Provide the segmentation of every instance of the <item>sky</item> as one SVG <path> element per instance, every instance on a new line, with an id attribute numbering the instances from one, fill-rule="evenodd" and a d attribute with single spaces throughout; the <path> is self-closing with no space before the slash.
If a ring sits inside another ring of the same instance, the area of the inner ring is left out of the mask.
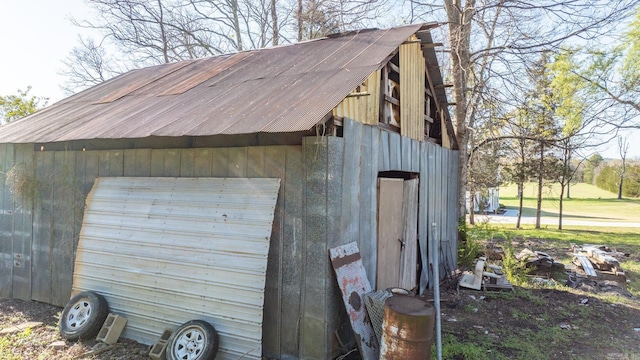
<path id="1" fill-rule="evenodd" d="M 18 89 L 25 90 L 31 85 L 30 95 L 46 97 L 50 98 L 49 105 L 67 97 L 60 87 L 65 78 L 58 74 L 63 67 L 62 61 L 77 43 L 78 34 L 86 35 L 86 31 L 71 24 L 70 17 L 75 17 L 80 19 L 91 18 L 91 12 L 82 0 L 0 0 L 0 80 L 0 96 L 16 94 Z M 626 132 L 630 143 L 628 158 L 640 159 L 640 130 Z M 606 158 L 620 158 L 616 139 L 610 143 L 600 148 L 599 153 Z"/>

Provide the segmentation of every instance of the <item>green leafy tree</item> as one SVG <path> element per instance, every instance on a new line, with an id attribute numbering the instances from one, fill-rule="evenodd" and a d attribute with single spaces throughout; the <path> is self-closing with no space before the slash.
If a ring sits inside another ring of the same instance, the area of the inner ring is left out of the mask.
<path id="1" fill-rule="evenodd" d="M 3 123 L 7 123 L 19 119 L 35 112 L 39 109 L 47 105 L 49 99 L 45 97 L 32 96 L 28 94 L 31 89 L 30 86 L 24 91 L 18 89 L 17 94 L 13 95 L 0 96 L 0 121 Z"/>
<path id="2" fill-rule="evenodd" d="M 583 181 L 588 184 L 595 185 L 596 173 L 595 175 L 596 170 L 603 161 L 604 159 L 600 154 L 596 153 L 589 157 L 585 164 Z"/>

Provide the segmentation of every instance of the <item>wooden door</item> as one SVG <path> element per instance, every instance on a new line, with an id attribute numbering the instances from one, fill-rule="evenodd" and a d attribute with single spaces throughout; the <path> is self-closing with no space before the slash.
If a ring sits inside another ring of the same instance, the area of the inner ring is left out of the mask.
<path id="1" fill-rule="evenodd" d="M 400 287 L 411 289 L 415 286 L 416 280 L 417 246 L 417 201 L 418 179 L 407 180 L 390 178 L 378 178 L 378 237 L 376 287 L 379 290 L 391 287 Z"/>

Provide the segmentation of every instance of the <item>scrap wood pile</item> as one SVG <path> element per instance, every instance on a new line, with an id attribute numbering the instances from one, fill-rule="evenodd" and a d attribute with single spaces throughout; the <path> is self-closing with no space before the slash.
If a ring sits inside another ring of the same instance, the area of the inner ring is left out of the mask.
<path id="1" fill-rule="evenodd" d="M 541 251 L 537 251 L 526 248 L 515 255 L 516 259 L 524 263 L 529 275 L 543 275 L 547 278 L 551 278 L 553 273 L 566 273 L 568 277 L 566 285 L 580 290 L 597 293 L 609 292 L 631 297 L 626 288 L 626 277 L 618 259 L 630 255 L 601 245 L 580 245 L 570 244 L 573 257 L 573 264 L 566 266 L 562 263 L 557 261 L 550 255 Z M 474 272 L 465 272 L 458 283 L 460 287 L 478 290 L 497 290 L 512 289 L 512 285 L 508 281 L 502 271 L 502 267 L 488 263 L 492 259 L 503 259 L 505 252 L 493 243 L 488 248 L 487 255 L 476 259 Z M 542 282 L 547 282 L 539 276 L 533 279 Z M 557 281 L 547 280 L 553 283 Z"/>
<path id="2" fill-rule="evenodd" d="M 466 273 L 462 275 L 459 282 L 459 286 L 477 290 L 513 290 L 513 286 L 510 284 L 502 270 L 503 267 L 487 263 L 487 257 L 481 257 L 476 260 L 474 273 Z"/>
<path id="3" fill-rule="evenodd" d="M 567 281 L 568 286 L 586 291 L 598 293 L 614 293 L 630 297 L 633 297 L 626 288 L 626 275 L 620 264 L 618 258 L 629 257 L 630 254 L 617 251 L 606 246 L 600 245 L 581 245 L 571 244 L 573 253 L 573 263 L 576 267 L 575 271 L 571 272 Z"/>

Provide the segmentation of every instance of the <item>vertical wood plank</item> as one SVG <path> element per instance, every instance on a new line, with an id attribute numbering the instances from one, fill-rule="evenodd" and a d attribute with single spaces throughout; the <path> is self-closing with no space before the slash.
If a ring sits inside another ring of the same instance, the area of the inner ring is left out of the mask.
<path id="1" fill-rule="evenodd" d="M 164 149 L 164 169 L 163 176 L 170 177 L 178 177 L 180 174 L 180 164 L 181 158 L 180 153 L 180 149 Z"/>
<path id="2" fill-rule="evenodd" d="M 50 178 L 52 190 L 51 195 L 52 208 L 51 219 L 51 233 L 49 266 L 51 270 L 52 291 L 51 298 L 51 303 L 60 306 L 64 305 L 70 299 L 74 258 L 74 244 L 73 231 L 74 223 L 75 175 L 75 152 L 57 151 L 53 153 L 53 179 Z"/>
<path id="3" fill-rule="evenodd" d="M 48 181 L 54 172 L 54 152 L 45 151 L 36 153 L 36 177 L 39 182 L 39 194 L 36 195 L 36 202 L 34 208 L 34 234 L 32 254 L 32 299 L 38 301 L 48 303 L 52 303 L 52 287 L 54 286 L 52 277 L 53 257 L 52 249 L 53 245 L 53 228 L 54 220 L 52 216 L 53 210 L 53 182 Z"/>
<path id="4" fill-rule="evenodd" d="M 436 152 L 437 146 L 431 143 L 426 143 L 428 160 L 427 167 L 427 183 L 426 185 L 428 189 L 428 219 L 426 229 L 426 235 L 429 244 L 428 249 L 429 264 L 434 263 L 436 254 L 437 245 L 433 237 L 432 224 L 437 222 L 436 218 L 436 199 L 438 191 L 436 180 L 436 169 L 437 159 Z M 431 269 L 429 269 L 429 279 L 433 279 L 433 274 Z M 428 287 L 433 288 L 434 281 L 431 281 Z"/>
<path id="5" fill-rule="evenodd" d="M 401 243 L 403 223 L 402 218 L 403 179 L 378 178 L 378 245 L 376 289 L 385 289 L 391 287 L 396 287 L 399 285 L 400 267 Z"/>
<path id="6" fill-rule="evenodd" d="M 284 151 L 286 156 L 284 186 L 281 190 L 284 197 L 284 226 L 281 244 L 282 252 L 281 258 L 282 270 L 282 277 L 281 282 L 282 290 L 280 315 L 281 333 L 281 354 L 299 354 L 299 325 L 301 317 L 301 297 L 303 285 L 303 273 L 299 270 L 303 268 L 303 219 L 303 202 L 305 190 L 304 175 L 304 166 L 301 146 L 287 146 Z M 265 155 L 266 160 L 273 157 L 277 154 L 272 154 L 269 146 Z"/>
<path id="7" fill-rule="evenodd" d="M 112 177 L 116 177 L 123 176 L 124 170 L 124 150 L 109 150 L 109 169 L 108 176 Z"/>
<path id="8" fill-rule="evenodd" d="M 12 224 L 14 207 L 12 198 L 10 188 L 6 183 L 7 174 L 14 164 L 13 144 L 0 144 L 0 161 L 3 161 L 0 165 L 0 177 L 2 192 L 0 200 L 2 207 L 0 215 L 0 297 L 11 297 L 14 265 L 14 253 L 12 237 L 13 233 L 13 226 Z"/>
<path id="9" fill-rule="evenodd" d="M 207 148 L 197 148 L 195 151 L 195 159 L 194 163 L 195 167 L 194 176 L 199 177 L 211 177 L 211 149 Z"/>
<path id="10" fill-rule="evenodd" d="M 402 167 L 401 160 L 402 149 L 401 144 L 401 136 L 396 133 L 389 133 L 389 170 L 396 171 L 401 171 Z"/>
<path id="11" fill-rule="evenodd" d="M 188 149 L 180 149 L 180 177 L 195 177 L 195 156 L 196 154 L 195 149 L 192 148 Z"/>
<path id="12" fill-rule="evenodd" d="M 345 157 L 345 139 L 337 137 L 328 137 L 327 142 L 328 149 L 326 182 L 327 190 L 326 217 L 325 243 L 315 246 L 313 254 L 318 257 L 317 261 L 323 270 L 322 276 L 326 279 L 324 291 L 324 301 L 326 310 L 324 316 L 326 327 L 323 335 L 326 340 L 324 352 L 330 358 L 334 358 L 339 354 L 331 352 L 332 348 L 332 341 L 330 341 L 341 328 L 344 333 L 348 326 L 347 317 L 343 315 L 345 310 L 341 292 L 336 280 L 327 249 L 343 244 L 345 238 L 340 235 L 343 215 L 342 210 L 342 198 L 345 194 L 342 182 L 343 176 L 343 165 Z M 345 335 L 339 335 L 342 339 Z M 307 277 L 311 277 L 308 273 Z"/>
<path id="13" fill-rule="evenodd" d="M 389 136 L 389 132 L 382 130 L 379 131 L 380 136 L 379 149 L 379 171 L 387 171 L 391 170 L 390 161 L 390 156 Z"/>
<path id="14" fill-rule="evenodd" d="M 420 286 L 419 293 L 422 295 L 429 285 L 429 269 L 428 246 L 428 194 L 429 188 L 427 163 L 428 165 L 428 150 L 425 142 L 421 142 L 419 145 L 420 170 L 419 185 L 419 195 L 418 238 L 420 249 L 422 270 L 420 274 Z"/>
<path id="15" fill-rule="evenodd" d="M 235 148 L 229 148 L 228 152 L 229 156 L 228 169 L 228 177 L 246 177 L 247 171 L 247 147 L 237 147 Z"/>
<path id="16" fill-rule="evenodd" d="M 282 292 L 283 270 L 283 256 L 284 228 L 286 183 L 284 180 L 286 175 L 285 170 L 286 155 L 284 147 L 254 147 L 247 150 L 248 158 L 247 167 L 252 175 L 247 176 L 252 177 L 281 178 L 281 187 L 279 192 L 275 210 L 267 266 L 267 276 L 265 288 L 264 322 L 272 330 L 263 332 L 263 346 L 272 354 L 280 354 L 283 340 L 282 333 L 282 321 L 287 314 L 283 314 L 282 303 L 286 295 Z"/>
<path id="17" fill-rule="evenodd" d="M 411 139 L 405 136 L 401 136 L 401 171 L 406 172 L 410 172 L 411 170 L 412 157 L 411 156 Z"/>
<path id="18" fill-rule="evenodd" d="M 135 167 L 134 176 L 139 177 L 149 177 L 151 172 L 151 149 L 136 149 L 135 154 Z"/>
<path id="19" fill-rule="evenodd" d="M 304 211 L 306 215 L 304 224 L 303 265 L 302 313 L 300 324 L 300 358 L 326 358 L 326 341 L 329 340 L 325 337 L 326 323 L 326 284 L 328 276 L 328 263 L 322 260 L 328 259 L 327 251 L 327 209 L 328 141 L 329 137 L 305 137 L 303 141 L 303 145 L 306 181 L 305 190 Z"/>
<path id="20" fill-rule="evenodd" d="M 342 213 L 339 232 L 334 235 L 341 238 L 335 245 L 342 245 L 352 241 L 357 241 L 360 252 L 362 257 L 370 257 L 370 247 L 369 243 L 370 239 L 360 242 L 359 209 L 359 197 L 361 193 L 360 189 L 361 165 L 362 150 L 361 146 L 363 138 L 364 127 L 361 123 L 348 119 L 344 119 L 344 151 L 346 155 L 343 161 L 336 159 L 342 167 L 342 204 L 341 202 Z"/>
<path id="21" fill-rule="evenodd" d="M 130 177 L 135 176 L 136 168 L 135 169 L 136 163 L 136 149 L 126 149 L 124 150 L 123 169 L 123 176 Z"/>
<path id="22" fill-rule="evenodd" d="M 418 245 L 417 240 L 418 192 L 419 179 L 411 179 L 404 181 L 403 192 L 403 238 L 404 244 L 401 249 L 402 251 L 400 262 L 400 272 L 399 287 L 406 289 L 413 289 L 417 284 L 416 270 Z"/>
<path id="23" fill-rule="evenodd" d="M 151 167 L 150 172 L 152 177 L 160 177 L 164 176 L 164 166 L 166 149 L 151 149 Z"/>
<path id="24" fill-rule="evenodd" d="M 247 147 L 247 167 L 246 177 L 252 178 L 264 176 L 265 170 L 270 170 L 265 168 L 265 147 Z M 282 177 L 284 174 L 284 160 L 282 166 L 282 170 L 277 177 Z"/>
<path id="25" fill-rule="evenodd" d="M 211 176 L 214 177 L 228 177 L 229 159 L 229 148 L 213 148 L 212 151 Z"/>
<path id="26" fill-rule="evenodd" d="M 420 171 L 420 141 L 411 139 L 411 158 L 412 158 L 410 171 L 414 173 L 419 173 Z"/>
<path id="27" fill-rule="evenodd" d="M 362 259 L 367 275 L 370 284 L 375 284 L 376 262 L 377 256 L 376 225 L 376 197 L 378 160 L 377 156 L 378 148 L 378 143 L 372 139 L 377 139 L 377 129 L 371 126 L 364 126 L 361 144 L 361 163 L 359 196 L 357 196 L 359 209 L 359 245 Z"/>
<path id="28" fill-rule="evenodd" d="M 31 255 L 32 227 L 33 199 L 28 200 L 30 201 L 19 203 L 14 200 L 13 244 L 13 263 L 12 286 L 12 297 L 18 299 L 27 300 L 31 300 L 31 275 L 32 259 Z M 34 157 L 34 152 L 31 144 L 21 144 L 19 145 L 6 145 L 14 147 L 15 161 L 16 164 L 23 164 L 29 176 L 35 177 L 35 170 L 33 161 Z"/>

